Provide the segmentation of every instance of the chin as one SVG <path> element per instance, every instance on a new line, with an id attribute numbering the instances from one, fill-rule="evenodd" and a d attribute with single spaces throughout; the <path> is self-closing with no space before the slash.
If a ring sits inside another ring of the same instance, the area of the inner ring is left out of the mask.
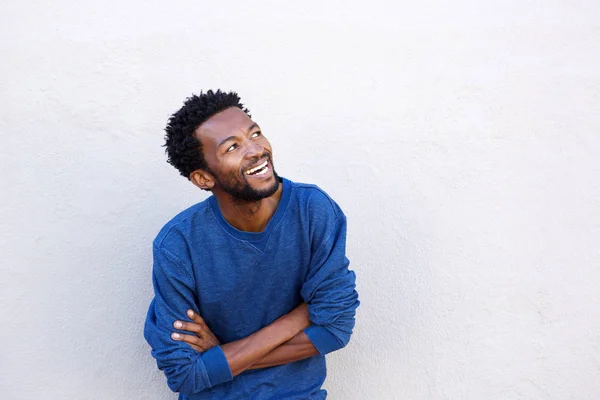
<path id="1" fill-rule="evenodd" d="M 270 192 L 269 196 L 270 195 L 276 192 L 279 186 L 279 179 L 277 176 L 273 175 L 267 179 L 259 185 L 258 186 L 253 188 L 258 192 Z"/>

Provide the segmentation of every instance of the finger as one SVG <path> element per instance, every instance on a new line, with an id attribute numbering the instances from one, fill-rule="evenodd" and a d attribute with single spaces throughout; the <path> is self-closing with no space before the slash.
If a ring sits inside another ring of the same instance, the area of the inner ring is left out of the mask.
<path id="1" fill-rule="evenodd" d="M 186 335 L 175 332 L 171 334 L 171 338 L 176 341 L 179 341 L 184 342 L 188 344 L 193 345 L 200 347 L 202 347 L 202 344 L 201 339 L 194 335 Z"/>
<path id="2" fill-rule="evenodd" d="M 173 325 L 175 328 L 181 330 L 195 333 L 200 336 L 203 332 L 203 328 L 201 325 L 193 323 L 181 321 L 175 321 Z"/>
<path id="3" fill-rule="evenodd" d="M 205 323 L 202 317 L 197 313 L 192 310 L 188 310 L 187 313 L 188 317 L 192 319 L 195 323 L 202 325 L 206 324 Z"/>

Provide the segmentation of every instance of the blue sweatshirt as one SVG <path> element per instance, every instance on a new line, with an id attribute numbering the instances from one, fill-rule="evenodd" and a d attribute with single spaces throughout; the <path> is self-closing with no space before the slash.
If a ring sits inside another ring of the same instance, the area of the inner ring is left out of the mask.
<path id="1" fill-rule="evenodd" d="M 155 296 L 150 305 L 146 320 L 144 334 L 159 368 L 165 373 L 169 387 L 180 394 L 179 399 L 325 399 L 326 391 L 320 388 L 326 377 L 325 354 L 344 347 L 348 343 L 354 324 L 355 311 L 359 303 L 355 285 L 355 274 L 347 268 L 349 263 L 345 255 L 346 219 L 340 208 L 325 192 L 313 185 L 295 183 L 283 178 L 283 192 L 277 209 L 263 232 L 256 233 L 237 230 L 223 218 L 214 195 L 182 212 L 165 225 L 153 243 L 153 281 Z M 246 371 L 233 378 L 222 349 L 218 346 L 201 353 L 194 350 L 187 343 L 171 340 L 174 320 L 189 320 L 186 315 L 188 308 L 198 311 L 220 342 L 226 343 L 246 337 L 289 312 L 301 302 L 307 302 L 312 325 L 304 331 L 320 354 L 311 358 L 275 367 Z"/>

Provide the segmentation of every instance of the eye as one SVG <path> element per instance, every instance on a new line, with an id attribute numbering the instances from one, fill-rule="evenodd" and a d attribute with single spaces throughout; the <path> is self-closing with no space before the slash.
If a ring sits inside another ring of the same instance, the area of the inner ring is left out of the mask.
<path id="1" fill-rule="evenodd" d="M 256 131 L 258 132 L 254 132 L 251 136 L 251 138 L 256 138 L 262 136 L 262 132 L 260 131 Z"/>
<path id="2" fill-rule="evenodd" d="M 228 149 L 227 147 L 226 151 L 228 153 L 234 151 L 236 148 L 237 150 L 238 145 L 236 144 L 231 145 Z"/>

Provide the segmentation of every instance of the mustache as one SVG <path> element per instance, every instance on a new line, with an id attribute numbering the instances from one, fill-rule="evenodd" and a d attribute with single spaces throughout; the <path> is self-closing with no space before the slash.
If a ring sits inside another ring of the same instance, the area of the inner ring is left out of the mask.
<path id="1" fill-rule="evenodd" d="M 255 164 L 264 159 L 267 159 L 272 165 L 272 158 L 271 153 L 265 150 L 261 156 L 258 156 L 253 158 L 246 163 L 243 169 L 244 170 L 248 169 L 250 167 Z"/>

